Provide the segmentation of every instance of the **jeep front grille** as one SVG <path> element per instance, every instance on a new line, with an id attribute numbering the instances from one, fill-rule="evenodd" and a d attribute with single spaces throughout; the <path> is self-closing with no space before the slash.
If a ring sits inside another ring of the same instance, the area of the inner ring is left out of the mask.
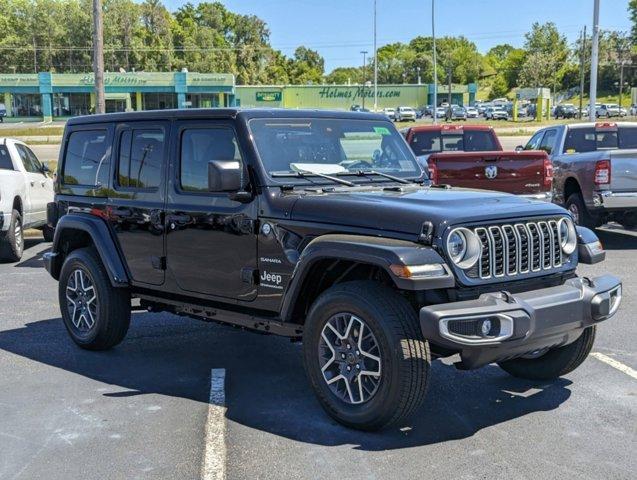
<path id="1" fill-rule="evenodd" d="M 482 253 L 475 267 L 468 271 L 468 277 L 486 279 L 514 276 L 531 272 L 547 271 L 562 266 L 563 261 L 558 229 L 557 220 L 544 220 L 512 224 L 473 228 L 482 245 Z"/>

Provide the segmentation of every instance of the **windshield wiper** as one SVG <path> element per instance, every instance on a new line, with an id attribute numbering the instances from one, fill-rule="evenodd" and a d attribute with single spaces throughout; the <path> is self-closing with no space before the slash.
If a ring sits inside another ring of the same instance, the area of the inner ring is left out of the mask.
<path id="1" fill-rule="evenodd" d="M 336 174 L 338 175 L 349 175 L 364 176 L 377 175 L 402 184 L 408 184 L 412 183 L 412 181 L 399 177 L 385 173 L 373 170 L 366 171 L 360 170 L 356 172 L 344 172 Z"/>
<path id="2" fill-rule="evenodd" d="M 308 171 L 295 171 L 297 172 L 279 173 L 275 172 L 271 174 L 273 178 L 274 177 L 289 177 L 304 178 L 314 176 L 322 178 L 344 185 L 351 187 L 355 186 L 355 183 L 339 178 L 329 175 L 321 173 Z"/>

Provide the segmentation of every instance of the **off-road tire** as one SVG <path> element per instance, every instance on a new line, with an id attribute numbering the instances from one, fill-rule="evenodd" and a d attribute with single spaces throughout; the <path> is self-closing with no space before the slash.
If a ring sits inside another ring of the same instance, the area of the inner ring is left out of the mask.
<path id="1" fill-rule="evenodd" d="M 73 341 L 81 348 L 89 350 L 106 350 L 120 343 L 124 338 L 129 328 L 131 311 L 130 302 L 130 294 L 127 288 L 113 287 L 105 269 L 96 251 L 92 248 L 83 248 L 74 251 L 67 256 L 62 267 L 59 280 L 59 302 L 63 321 L 66 328 Z M 67 288 L 72 274 L 77 268 L 87 273 L 95 289 L 98 301 L 97 315 L 94 326 L 87 332 L 79 332 L 73 324 L 67 304 Z"/>
<path id="2" fill-rule="evenodd" d="M 303 351 L 305 368 L 312 387 L 325 411 L 337 421 L 351 428 L 372 431 L 394 425 L 406 419 L 421 405 L 426 393 L 431 365 L 429 346 L 427 341 L 422 337 L 416 312 L 405 299 L 388 287 L 371 281 L 355 281 L 336 285 L 322 293 L 313 304 L 306 320 L 303 341 Z M 380 382 L 374 395 L 363 404 L 347 403 L 333 394 L 323 377 L 319 357 L 319 344 L 322 330 L 331 317 L 344 311 L 363 320 L 376 338 L 380 347 L 381 373 Z"/>
<path id="3" fill-rule="evenodd" d="M 0 260 L 10 262 L 16 262 L 20 260 L 22 256 L 24 247 L 24 233 L 22 227 L 22 218 L 19 211 L 13 209 L 11 219 L 8 230 L 0 233 Z"/>
<path id="4" fill-rule="evenodd" d="M 573 213 L 575 208 L 577 213 L 576 224 L 593 229 L 598 227 L 602 224 L 599 219 L 591 215 L 586 207 L 580 192 L 572 193 L 568 198 L 567 197 L 565 208 Z"/>
<path id="5" fill-rule="evenodd" d="M 55 228 L 48 225 L 45 225 L 42 229 L 43 237 L 45 242 L 52 242 L 54 238 Z"/>
<path id="6" fill-rule="evenodd" d="M 498 363 L 499 366 L 508 373 L 515 377 L 533 380 L 551 380 L 567 374 L 571 372 L 584 362 L 592 349 L 596 334 L 595 325 L 585 329 L 581 336 L 574 342 L 568 345 L 549 350 L 547 353 L 537 358 L 522 358 L 514 359 Z"/>

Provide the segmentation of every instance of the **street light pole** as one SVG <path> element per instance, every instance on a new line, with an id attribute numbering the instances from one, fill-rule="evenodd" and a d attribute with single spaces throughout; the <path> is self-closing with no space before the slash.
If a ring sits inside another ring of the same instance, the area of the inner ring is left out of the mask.
<path id="1" fill-rule="evenodd" d="M 377 45 L 377 0 L 374 0 L 373 26 L 373 38 L 374 60 L 374 111 L 377 111 L 378 107 L 377 97 L 378 95 L 377 89 L 378 79 L 378 68 Z"/>
<path id="2" fill-rule="evenodd" d="M 365 107 L 365 100 L 366 94 L 365 90 L 366 78 L 366 56 L 368 52 L 366 51 L 362 51 L 360 52 L 363 56 L 362 75 L 362 85 L 363 95 L 362 104 L 363 110 Z"/>
<path id="3" fill-rule="evenodd" d="M 95 114 L 105 113 L 104 77 L 104 62 L 103 39 L 102 5 L 100 0 L 93 0 L 93 62 L 96 102 Z"/>
<path id="4" fill-rule="evenodd" d="M 591 63 L 590 82 L 589 105 L 589 120 L 593 123 L 596 119 L 596 110 L 595 106 L 596 102 L 598 68 L 599 28 L 599 10 L 600 4 L 599 0 L 594 0 L 593 25 L 592 40 Z"/>
<path id="5" fill-rule="evenodd" d="M 431 12 L 432 26 L 433 52 L 433 104 L 432 108 L 433 112 L 432 116 L 433 118 L 433 124 L 437 124 L 436 112 L 437 106 L 437 89 L 438 85 L 437 70 L 437 58 L 436 47 L 435 24 L 435 0 L 431 0 L 432 2 L 432 8 Z"/>
<path id="6" fill-rule="evenodd" d="M 620 109 L 622 106 L 623 91 L 624 79 L 624 70 L 625 60 L 621 60 L 620 69 L 619 91 L 619 96 L 618 101 Z"/>

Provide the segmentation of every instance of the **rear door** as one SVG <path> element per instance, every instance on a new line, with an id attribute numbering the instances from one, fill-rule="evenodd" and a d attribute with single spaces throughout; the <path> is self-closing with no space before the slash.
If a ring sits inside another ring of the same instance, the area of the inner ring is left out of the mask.
<path id="1" fill-rule="evenodd" d="M 120 124 L 116 127 L 114 144 L 115 160 L 115 172 L 110 200 L 111 208 L 109 214 L 111 224 L 115 230 L 119 245 L 124 255 L 132 280 L 138 284 L 160 285 L 164 283 L 165 275 L 164 217 L 165 209 L 165 188 L 170 128 L 170 121 L 134 122 Z"/>
<path id="2" fill-rule="evenodd" d="M 36 225 L 46 221 L 46 213 L 47 203 L 52 199 L 47 195 L 49 178 L 42 172 L 42 166 L 30 149 L 24 145 L 16 143 L 15 147 L 26 171 L 27 180 L 28 202 L 29 206 L 25 208 L 25 217 L 24 222 L 25 226 L 32 225 Z"/>

